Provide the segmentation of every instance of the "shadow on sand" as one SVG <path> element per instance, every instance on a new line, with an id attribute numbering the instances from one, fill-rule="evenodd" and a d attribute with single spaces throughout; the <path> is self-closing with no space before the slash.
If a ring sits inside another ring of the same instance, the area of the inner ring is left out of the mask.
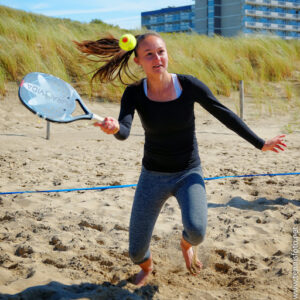
<path id="1" fill-rule="evenodd" d="M 80 284 L 68 285 L 53 281 L 45 285 L 31 287 L 15 295 L 3 294 L 0 293 L 0 300 L 43 300 L 41 299 L 50 300 L 86 299 L 93 300 L 123 300 L 121 299 L 132 300 L 152 299 L 157 291 L 158 293 L 158 286 L 152 285 L 147 285 L 143 287 L 135 289 L 133 293 L 128 290 L 123 288 L 129 282 L 123 280 L 114 285 L 109 282 L 104 282 L 101 284 L 84 283 Z"/>
<path id="2" fill-rule="evenodd" d="M 273 210 L 277 210 L 276 206 L 280 205 L 282 206 L 286 205 L 290 203 L 296 206 L 300 207 L 300 199 L 298 200 L 291 200 L 284 198 L 278 198 L 274 200 L 269 200 L 265 198 L 259 198 L 253 201 L 248 201 L 240 197 L 234 197 L 228 202 L 224 204 L 209 203 L 208 208 L 228 207 L 232 207 L 244 210 L 252 210 L 256 211 Z"/>

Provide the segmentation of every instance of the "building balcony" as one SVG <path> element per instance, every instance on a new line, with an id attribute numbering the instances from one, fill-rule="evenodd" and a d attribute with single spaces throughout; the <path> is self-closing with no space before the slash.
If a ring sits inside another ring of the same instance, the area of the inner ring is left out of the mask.
<path id="1" fill-rule="evenodd" d="M 187 23 L 176 23 L 174 24 L 155 25 L 150 26 L 146 27 L 150 30 L 152 30 L 158 32 L 188 32 L 193 30 L 193 24 Z"/>
<path id="2" fill-rule="evenodd" d="M 161 17 L 163 16 L 158 17 L 154 17 L 146 19 L 143 19 L 142 17 L 142 26 L 162 25 L 167 24 L 182 23 L 189 22 L 193 22 L 193 19 L 186 17 L 179 17 L 179 15 L 175 17 L 174 16 L 170 17 Z"/>
<path id="3" fill-rule="evenodd" d="M 165 23 L 165 22 L 164 18 L 153 18 L 144 20 L 142 18 L 142 24 L 145 25 L 154 25 L 161 24 Z"/>
<path id="4" fill-rule="evenodd" d="M 255 10 L 245 10 L 245 15 L 248 16 L 259 16 L 267 18 L 272 18 L 290 20 L 300 20 L 300 15 L 284 13 L 274 12 L 265 11 Z"/>
<path id="5" fill-rule="evenodd" d="M 192 19 L 193 18 L 188 15 L 183 15 L 185 14 L 181 15 L 180 16 L 180 20 L 183 21 L 184 21 Z"/>
<path id="6" fill-rule="evenodd" d="M 300 35 L 296 36 L 284 36 L 283 38 L 287 40 L 297 39 L 300 40 Z"/>
<path id="7" fill-rule="evenodd" d="M 276 34 L 276 35 L 272 37 L 274 38 L 275 37 L 284 39 L 285 40 L 293 40 L 297 39 L 300 40 L 300 36 L 296 36 L 284 35 L 280 35 Z M 263 37 L 267 34 L 266 33 L 252 32 L 247 32 L 249 33 L 244 33 L 245 36 L 249 37 L 253 36 L 254 33 L 256 36 L 260 36 Z"/>
<path id="8" fill-rule="evenodd" d="M 300 26 L 293 25 L 277 24 L 270 23 L 252 22 L 245 22 L 245 28 L 260 29 L 276 30 L 287 31 L 300 32 Z"/>
<path id="9" fill-rule="evenodd" d="M 245 0 L 245 3 L 248 4 L 253 4 L 258 5 L 269 6 L 285 8 L 294 8 L 299 9 L 300 7 L 300 3 L 287 2 L 272 0 Z"/>

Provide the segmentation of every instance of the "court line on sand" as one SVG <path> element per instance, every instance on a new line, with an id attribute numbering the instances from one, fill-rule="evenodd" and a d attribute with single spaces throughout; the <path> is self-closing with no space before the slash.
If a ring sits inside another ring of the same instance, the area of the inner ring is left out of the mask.
<path id="1" fill-rule="evenodd" d="M 0 195 L 25 194 L 26 193 L 42 193 L 63 192 L 81 191 L 98 190 L 103 190 L 110 189 L 123 188 L 134 187 L 138 185 L 136 184 L 129 184 L 127 185 L 122 185 L 104 186 L 100 187 L 80 188 L 64 189 L 46 190 L 24 191 L 4 192 L 0 192 Z M 204 178 L 206 181 L 222 179 L 231 178 L 240 178 L 255 177 L 268 176 L 272 177 L 277 176 L 285 176 L 296 175 L 300 175 L 300 172 L 296 172 L 292 173 L 286 173 L 264 174 L 260 174 L 238 175 L 220 176 Z"/>

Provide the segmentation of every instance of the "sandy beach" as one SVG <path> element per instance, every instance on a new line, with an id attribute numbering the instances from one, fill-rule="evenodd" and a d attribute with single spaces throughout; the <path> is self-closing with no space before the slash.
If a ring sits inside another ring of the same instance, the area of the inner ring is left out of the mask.
<path id="1" fill-rule="evenodd" d="M 300 176 L 263 176 L 247 178 L 231 178 L 206 181 L 208 201 L 208 225 L 206 238 L 197 250 L 204 267 L 199 276 L 188 275 L 179 246 L 182 229 L 180 211 L 175 198 L 170 198 L 163 208 L 156 224 L 151 246 L 155 269 L 146 286 L 137 289 L 131 282 L 131 278 L 140 269 L 128 258 L 128 228 L 131 208 L 135 187 L 101 190 L 64 192 L 0 195 L 0 299 L 195 299 L 200 300 L 225 299 L 293 299 L 294 287 L 292 247 L 297 238 L 293 232 L 300 231 Z M 68 124 L 51 124 L 50 140 L 46 139 L 46 122 L 36 117 L 21 104 L 17 96 L 17 87 L 10 85 L 8 93 L 0 102 L 0 192 L 67 189 L 137 184 L 143 152 L 144 134 L 137 114 L 128 140 L 122 142 L 101 132 L 88 121 L 80 121 Z M 300 131 L 294 131 L 286 136 L 287 150 L 279 154 L 259 151 L 225 127 L 196 104 L 196 133 L 205 177 L 253 174 L 300 172 Z M 258 118 L 249 99 L 245 100 L 245 121 L 261 138 L 269 138 L 281 134 L 290 117 L 288 113 Z M 119 104 L 85 101 L 92 111 L 100 115 L 118 117 Z M 235 110 L 231 99 L 218 98 L 226 105 Z"/>

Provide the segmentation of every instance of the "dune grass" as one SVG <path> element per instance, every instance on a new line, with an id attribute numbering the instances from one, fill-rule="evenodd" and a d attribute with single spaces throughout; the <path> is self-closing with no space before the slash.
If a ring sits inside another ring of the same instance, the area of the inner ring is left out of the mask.
<path id="1" fill-rule="evenodd" d="M 270 37 L 242 37 L 226 38 L 217 36 L 212 38 L 195 34 L 177 33 L 179 34 L 162 34 L 168 48 L 169 56 L 169 71 L 179 73 L 194 75 L 207 84 L 214 94 L 229 96 L 238 89 L 240 79 L 245 81 L 245 93 L 257 99 L 258 105 L 266 100 L 262 99 L 276 95 L 269 83 L 278 83 L 287 102 L 292 103 L 298 92 L 293 89 L 293 83 L 299 79 L 300 64 L 300 40 L 287 41 Z M 52 18 L 9 8 L 0 5 L 0 94 L 4 95 L 6 83 L 10 81 L 19 82 L 27 73 L 36 71 L 50 73 L 63 79 L 72 84 L 83 95 L 87 95 L 91 98 L 99 98 L 118 102 L 125 87 L 121 83 L 109 84 L 102 84 L 95 82 L 92 87 L 89 82 L 93 72 L 99 65 L 89 61 L 81 55 L 73 44 L 73 40 L 80 41 L 90 39 L 97 39 L 107 34 L 111 34 L 119 38 L 125 31 L 116 26 L 110 26 L 98 20 L 88 23 L 82 23 L 65 19 Z M 132 62 L 132 67 L 139 77 L 144 76 Z M 132 31 L 133 35 L 146 31 Z"/>

